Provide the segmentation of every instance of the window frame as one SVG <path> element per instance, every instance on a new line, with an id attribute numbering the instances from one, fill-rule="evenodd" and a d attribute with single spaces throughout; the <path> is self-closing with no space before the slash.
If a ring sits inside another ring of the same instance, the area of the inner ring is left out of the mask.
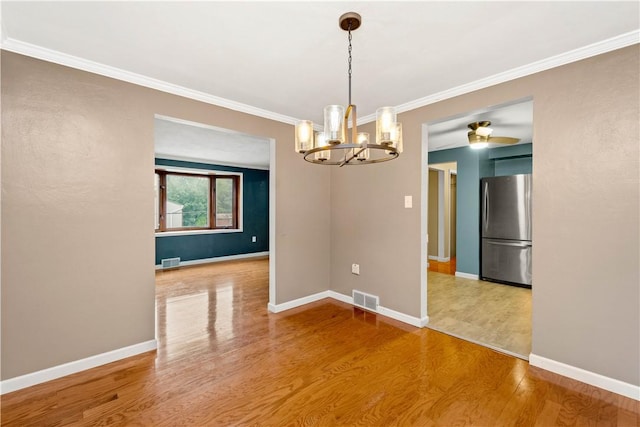
<path id="1" fill-rule="evenodd" d="M 155 229 L 155 234 L 160 235 L 198 234 L 205 232 L 242 232 L 242 223 L 241 219 L 242 211 L 241 201 L 242 185 L 242 173 L 213 171 L 196 169 L 172 168 L 163 168 L 155 167 L 155 174 L 159 176 L 158 185 L 158 220 L 159 228 Z M 207 177 L 209 181 L 208 203 L 209 211 L 208 217 L 209 221 L 209 226 L 205 227 L 181 227 L 167 228 L 166 223 L 166 211 L 167 193 L 166 188 L 168 175 L 193 177 L 198 178 Z M 216 215 L 216 183 L 217 179 L 232 179 L 232 226 L 217 226 Z"/>

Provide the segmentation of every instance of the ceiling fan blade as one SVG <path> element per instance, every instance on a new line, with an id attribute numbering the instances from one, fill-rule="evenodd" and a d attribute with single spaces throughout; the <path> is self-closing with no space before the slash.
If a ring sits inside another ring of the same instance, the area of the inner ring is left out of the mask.
<path id="1" fill-rule="evenodd" d="M 521 140 L 517 138 L 507 137 L 501 137 L 497 136 L 499 137 L 489 137 L 488 140 L 489 143 L 508 144 L 514 144 Z"/>

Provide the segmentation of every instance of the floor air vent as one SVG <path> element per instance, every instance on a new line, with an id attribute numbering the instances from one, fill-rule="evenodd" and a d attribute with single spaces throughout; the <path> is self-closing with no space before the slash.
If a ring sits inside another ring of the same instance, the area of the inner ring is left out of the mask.
<path id="1" fill-rule="evenodd" d="M 357 290 L 353 290 L 353 302 L 355 306 L 368 310 L 376 312 L 378 307 L 379 300 L 378 296 L 371 295 Z"/>
<path id="2" fill-rule="evenodd" d="M 179 266 L 180 264 L 180 259 L 181 258 L 177 257 L 176 258 L 172 258 L 164 259 L 161 260 L 161 265 L 162 269 L 174 268 Z"/>

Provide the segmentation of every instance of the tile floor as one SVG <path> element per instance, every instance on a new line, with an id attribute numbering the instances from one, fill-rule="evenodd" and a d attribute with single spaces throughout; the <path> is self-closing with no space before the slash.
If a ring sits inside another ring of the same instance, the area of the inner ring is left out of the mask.
<path id="1" fill-rule="evenodd" d="M 428 271 L 428 307 L 429 323 L 427 327 L 502 351 L 527 360 L 531 350 L 531 289 L 522 288 L 478 280 L 467 279 L 433 271 Z"/>

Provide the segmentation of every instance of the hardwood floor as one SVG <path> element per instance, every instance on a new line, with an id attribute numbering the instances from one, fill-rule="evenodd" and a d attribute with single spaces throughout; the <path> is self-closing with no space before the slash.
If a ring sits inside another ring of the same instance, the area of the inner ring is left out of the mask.
<path id="1" fill-rule="evenodd" d="M 185 268 L 157 273 L 157 292 L 159 348 L 157 352 L 147 353 L 2 396 L 2 426 L 116 425 L 121 426 L 352 426 L 381 426 L 394 425 L 429 426 L 477 425 L 484 426 L 584 426 L 588 425 L 637 426 L 640 422 L 639 402 L 529 366 L 527 362 L 429 329 L 419 329 L 328 299 L 277 314 L 267 313 L 268 285 L 268 261 L 252 260 Z"/>
<path id="2" fill-rule="evenodd" d="M 428 327 L 507 352 L 528 360 L 531 349 L 531 317 L 532 313 L 531 298 L 531 289 L 522 288 L 478 280 L 466 279 L 436 272 L 428 271 L 428 306 L 429 322 Z"/>
<path id="3" fill-rule="evenodd" d="M 430 271 L 442 273 L 451 275 L 455 275 L 456 269 L 456 258 L 452 257 L 449 261 L 439 261 L 431 259 L 428 260 L 428 265 L 429 263 L 428 270 Z"/>

